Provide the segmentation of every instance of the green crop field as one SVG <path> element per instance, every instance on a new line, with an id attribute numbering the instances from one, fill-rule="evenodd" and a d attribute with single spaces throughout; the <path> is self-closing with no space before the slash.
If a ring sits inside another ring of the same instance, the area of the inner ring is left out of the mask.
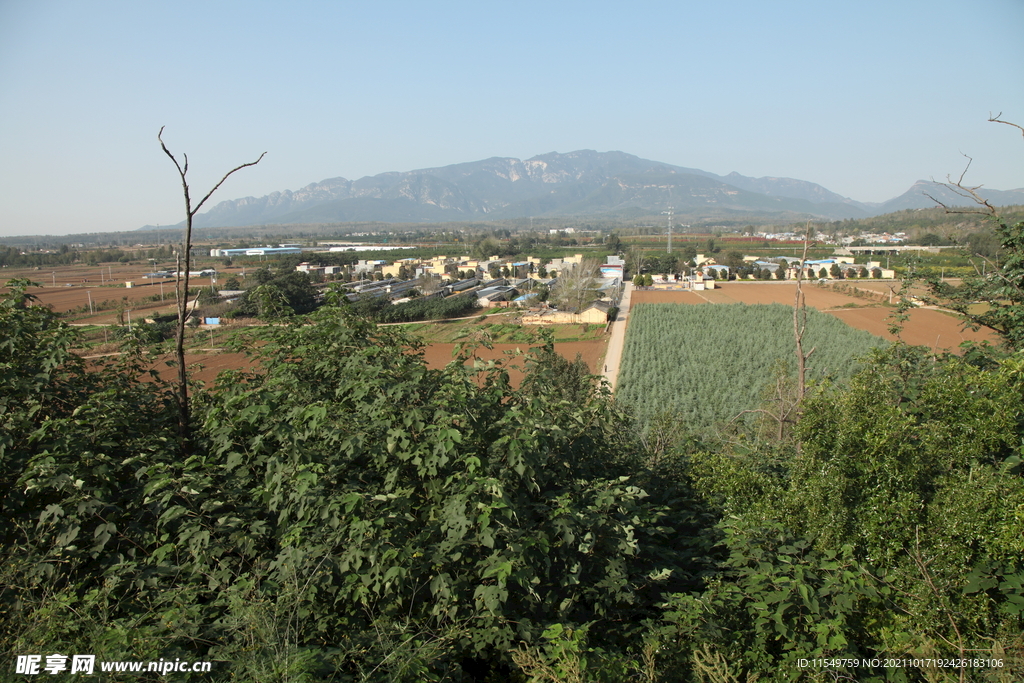
<path id="1" fill-rule="evenodd" d="M 690 429 L 707 427 L 758 407 L 780 364 L 787 364 L 791 372 L 795 369 L 792 308 L 781 305 L 722 305 L 690 306 L 674 304 L 640 304 L 631 311 L 616 396 L 634 408 L 642 423 L 665 412 L 681 416 Z M 850 327 L 834 317 L 809 309 L 804 350 L 816 349 L 808 362 L 807 380 L 831 379 L 842 381 L 856 369 L 856 358 L 887 342 L 878 337 Z"/>

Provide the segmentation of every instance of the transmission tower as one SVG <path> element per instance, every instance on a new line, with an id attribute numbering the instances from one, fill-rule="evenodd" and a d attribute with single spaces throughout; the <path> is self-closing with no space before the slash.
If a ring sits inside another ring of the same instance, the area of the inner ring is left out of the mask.
<path id="1" fill-rule="evenodd" d="M 668 215 L 668 224 L 667 251 L 670 255 L 672 252 L 672 219 L 674 207 L 670 206 L 668 211 L 661 213 Z"/>

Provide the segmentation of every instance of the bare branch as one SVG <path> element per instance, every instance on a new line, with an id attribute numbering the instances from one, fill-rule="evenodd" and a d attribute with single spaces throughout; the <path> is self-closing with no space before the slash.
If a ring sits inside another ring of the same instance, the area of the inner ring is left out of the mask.
<path id="1" fill-rule="evenodd" d="M 951 176 L 947 176 L 947 183 L 936 183 L 941 185 L 958 196 L 971 201 L 980 207 L 984 207 L 984 210 L 972 209 L 962 209 L 952 208 L 928 193 L 922 193 L 943 208 L 946 214 L 968 214 L 996 216 L 998 213 L 996 208 L 986 199 L 977 192 L 984 186 L 968 186 L 964 184 L 964 179 L 974 159 L 966 154 L 962 154 L 968 161 L 958 179 L 954 181 Z"/>
<path id="2" fill-rule="evenodd" d="M 180 175 L 184 178 L 186 171 L 181 166 L 176 158 L 168 149 L 162 138 L 164 127 L 162 126 L 158 134 L 158 140 L 160 143 L 161 147 L 165 153 L 174 163 Z M 186 157 L 186 168 L 187 170 L 187 155 Z"/>
<path id="3" fill-rule="evenodd" d="M 968 161 L 958 180 L 955 184 L 958 187 L 963 187 L 963 180 L 973 161 L 973 158 L 961 152 L 964 157 L 968 159 Z M 982 186 L 977 187 L 972 189 L 978 189 Z M 947 180 L 951 177 L 947 176 Z"/>
<path id="4" fill-rule="evenodd" d="M 949 206 L 935 197 L 925 191 L 922 194 L 930 199 L 938 205 L 943 208 L 945 213 L 950 214 L 992 215 L 991 207 L 989 207 L 990 210 L 983 211 L 975 209 L 963 209 Z M 943 183 L 935 183 L 942 185 L 959 194 L 953 187 Z M 966 198 L 968 195 L 960 195 Z"/>
<path id="5" fill-rule="evenodd" d="M 964 179 L 973 159 L 969 155 L 963 154 L 969 161 L 957 180 L 953 181 L 951 177 L 947 176 L 947 183 L 939 183 L 959 196 L 974 201 L 979 207 L 984 207 L 984 211 L 974 210 L 963 210 L 953 209 L 929 194 L 923 193 L 931 200 L 943 208 L 945 212 L 950 214 L 959 213 L 987 215 L 998 218 L 999 216 L 998 210 L 978 193 L 982 186 L 964 186 Z M 1002 112 L 993 116 L 990 111 L 989 122 L 1001 123 L 1019 129 L 1024 137 L 1024 126 L 1000 119 Z"/>
<path id="6" fill-rule="evenodd" d="M 1000 123 L 1014 127 L 1022 131 L 1022 136 L 1024 136 L 1024 126 L 1014 123 L 1006 121 L 1001 119 L 1002 111 L 1000 113 L 994 116 L 990 115 L 989 122 L 995 122 Z"/>
<path id="7" fill-rule="evenodd" d="M 239 166 L 226 173 L 222 178 L 207 194 L 196 206 L 193 210 L 193 215 L 198 212 L 201 207 L 226 180 L 230 176 L 241 169 L 253 166 L 259 163 L 265 155 L 266 151 L 260 155 L 258 159 L 252 162 L 246 163 Z"/>

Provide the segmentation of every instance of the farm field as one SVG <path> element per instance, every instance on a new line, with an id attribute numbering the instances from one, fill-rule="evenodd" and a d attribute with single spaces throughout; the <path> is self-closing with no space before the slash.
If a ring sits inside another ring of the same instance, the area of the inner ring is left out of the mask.
<path id="1" fill-rule="evenodd" d="M 650 304 L 632 306 L 616 396 L 620 401 L 632 406 L 641 422 L 648 422 L 662 414 L 678 414 L 689 429 L 706 428 L 758 407 L 763 400 L 765 388 L 773 381 L 782 365 L 794 372 L 791 308 L 783 305 L 680 306 L 673 304 Z M 884 344 L 882 339 L 846 325 L 834 317 L 809 310 L 805 349 L 817 349 L 808 362 L 808 381 L 827 377 L 841 382 L 856 369 L 855 359 Z"/>
<path id="2" fill-rule="evenodd" d="M 633 296 L 633 303 L 670 303 L 763 304 L 778 303 L 792 306 L 795 296 L 795 283 L 729 282 L 715 289 L 701 292 L 676 292 L 634 291 Z M 805 283 L 803 289 L 807 306 L 821 310 L 851 304 L 865 305 L 870 301 L 833 291 L 827 288 Z"/>
<path id="3" fill-rule="evenodd" d="M 160 295 L 159 281 L 130 288 L 125 287 L 123 281 L 116 286 L 102 285 L 98 282 L 81 283 L 70 286 L 64 286 L 59 284 L 55 287 L 48 283 L 41 287 L 31 287 L 26 291 L 35 296 L 40 304 L 51 307 L 57 313 L 65 313 L 88 306 L 90 293 L 94 306 L 105 300 L 120 301 L 125 296 L 129 302 L 138 304 L 148 297 Z M 164 282 L 164 294 L 167 301 L 173 303 L 174 299 L 174 282 L 169 280 Z M 150 305 L 149 301 L 144 305 Z"/>
<path id="4" fill-rule="evenodd" d="M 220 371 L 240 369 L 249 370 L 254 364 L 242 353 L 206 351 L 201 350 L 186 353 L 186 363 L 193 367 L 190 371 L 190 378 L 211 387 Z M 590 341 L 586 342 L 555 343 L 555 351 L 568 360 L 575 360 L 576 354 L 580 354 L 592 372 L 597 372 L 605 351 L 605 341 Z M 452 361 L 456 343 L 437 343 L 424 346 L 424 358 L 431 369 L 441 369 Z M 480 347 L 475 350 L 474 357 L 483 360 L 506 358 L 506 352 L 529 351 L 530 344 L 493 344 L 493 349 Z M 163 380 L 175 380 L 177 370 L 161 360 L 154 367 Z M 522 381 L 523 373 L 512 368 L 509 373 L 511 381 L 517 386 Z M 164 359 L 171 359 L 169 353 Z"/>
<path id="5" fill-rule="evenodd" d="M 594 341 L 603 339 L 605 324 L 575 324 L 551 325 L 544 328 L 531 325 L 523 325 L 517 322 L 517 313 L 512 311 L 493 312 L 493 311 L 467 318 L 404 324 L 400 328 L 427 343 L 447 343 L 486 338 L 495 343 L 540 344 L 540 330 L 545 329 L 552 334 L 556 342 Z"/>
<path id="6" fill-rule="evenodd" d="M 411 336 L 426 342 L 423 351 L 428 366 L 434 369 L 442 368 L 453 360 L 453 352 L 459 342 L 470 343 L 486 336 L 491 340 L 493 348 L 477 347 L 473 356 L 485 361 L 506 357 L 506 352 L 526 351 L 541 344 L 537 328 L 510 324 L 510 318 L 493 311 L 491 315 L 433 323 L 416 323 L 399 325 Z M 240 329 L 241 325 L 228 325 L 188 332 L 186 363 L 195 367 L 189 372 L 192 378 L 210 387 L 221 371 L 232 369 L 251 369 L 254 365 L 244 354 L 219 350 L 234 329 Z M 574 361 L 578 352 L 594 374 L 600 373 L 601 365 L 607 346 L 607 338 L 602 333 L 603 325 L 553 325 L 550 330 L 555 335 L 555 351 L 568 360 Z M 165 361 L 172 358 L 168 352 L 153 366 L 163 380 L 176 379 L 176 369 L 167 365 Z M 512 369 L 510 376 L 515 386 L 522 380 L 522 373 Z M 118 348 L 115 343 L 103 345 L 97 352 L 115 352 Z M 458 341 L 432 341 L 455 337 Z M 112 324 L 114 314 L 108 311 Z"/>
<path id="7" fill-rule="evenodd" d="M 173 268 L 164 262 L 155 266 L 136 262 L 136 264 L 112 263 L 94 266 L 81 264 L 34 268 L 3 268 L 0 272 L 0 290 L 7 290 L 2 285 L 9 279 L 24 278 L 40 284 L 27 290 L 40 302 L 60 314 L 73 314 L 66 319 L 77 325 L 109 326 L 117 323 L 115 303 L 126 302 L 133 323 L 149 317 L 176 313 L 173 279 L 157 280 L 144 279 L 143 275 L 154 270 Z M 466 320 L 456 320 L 433 324 L 416 323 L 402 326 L 411 334 L 426 342 L 425 357 L 430 367 L 442 367 L 451 361 L 455 343 L 485 337 L 495 343 L 494 351 L 480 348 L 476 355 L 485 359 L 501 357 L 503 351 L 519 348 L 525 350 L 540 343 L 536 335 L 537 329 L 514 324 L 510 313 L 496 310 L 481 312 Z M 550 328 L 556 339 L 556 351 L 571 361 L 580 352 L 592 371 L 599 371 L 607 343 L 600 325 L 564 325 Z M 199 342 L 196 350 L 187 352 L 187 363 L 199 367 L 190 371 L 191 378 L 210 386 L 221 371 L 231 369 L 249 369 L 253 363 L 243 354 L 201 349 L 211 344 Z M 215 265 L 222 281 L 231 276 L 243 276 L 244 267 L 207 263 L 204 259 L 203 266 Z M 91 344 L 101 343 L 97 352 L 115 352 L 116 343 L 103 344 L 103 334 L 90 333 Z M 154 367 L 163 379 L 174 379 L 176 371 L 161 359 Z M 236 326 L 225 320 L 225 325 L 216 331 L 215 347 L 221 345 L 220 337 Z M 192 284 L 201 287 L 210 283 L 209 278 L 196 278 Z M 97 310 L 93 315 L 80 312 L 88 307 L 90 299 Z M 163 288 L 164 301 L 147 301 L 149 297 L 159 296 Z M 513 381 L 518 382 L 522 374 L 513 372 Z M 126 280 L 134 283 L 132 288 L 125 287 Z"/>
<path id="8" fill-rule="evenodd" d="M 516 313 L 492 310 L 471 318 L 401 325 L 403 330 L 425 342 L 425 358 L 430 368 L 441 368 L 451 362 L 457 343 L 472 343 L 486 338 L 492 344 L 493 350 L 479 345 L 474 356 L 485 361 L 505 357 L 507 352 L 522 351 L 541 345 L 540 328 L 516 323 Z M 601 364 L 607 350 L 608 337 L 604 335 L 605 325 L 587 324 L 550 325 L 545 330 L 553 335 L 555 352 L 572 362 L 579 353 L 594 375 L 602 371 Z M 522 378 L 522 373 L 512 369 L 510 377 L 514 385 L 518 385 Z"/>
<path id="9" fill-rule="evenodd" d="M 606 349 L 606 340 L 595 340 L 591 341 L 555 343 L 555 352 L 570 361 L 574 361 L 578 353 L 586 363 L 592 373 L 599 373 L 601 369 L 600 365 Z M 453 360 L 453 352 L 457 345 L 452 343 L 434 343 L 424 348 L 425 359 L 429 367 L 436 369 L 444 367 Z M 474 352 L 474 357 L 483 360 L 491 360 L 506 357 L 507 352 L 521 351 L 526 353 L 532 345 L 528 344 L 505 344 L 494 344 L 492 349 L 478 347 Z M 513 369 L 508 373 L 514 386 L 518 386 L 523 377 L 523 372 Z M 523 360 L 516 360 L 513 364 L 522 365 Z"/>
<path id="10" fill-rule="evenodd" d="M 644 303 L 670 303 L 761 304 L 776 303 L 792 306 L 795 296 L 795 283 L 730 282 L 718 289 L 701 292 L 634 291 L 632 295 L 633 305 Z M 893 314 L 894 308 L 882 305 L 881 299 L 863 298 L 832 290 L 830 287 L 804 283 L 805 300 L 808 306 L 836 317 L 851 326 L 892 341 L 896 338 L 889 333 L 887 319 Z M 955 351 L 963 341 L 998 341 L 995 334 L 985 330 L 963 330 L 959 318 L 952 314 L 930 308 L 914 308 L 903 330 L 902 339 L 909 344 L 926 346 L 933 349 Z M 891 282 L 851 281 L 846 285 L 871 289 L 887 299 Z"/>
<path id="11" fill-rule="evenodd" d="M 241 353 L 196 350 L 191 352 L 186 352 L 186 364 L 190 367 L 189 378 L 211 388 L 219 373 L 225 370 L 251 370 L 254 366 L 251 360 Z M 175 381 L 177 377 L 177 367 L 168 366 L 164 361 L 171 359 L 172 355 L 168 354 L 154 366 L 160 378 L 166 381 Z"/>
<path id="12" fill-rule="evenodd" d="M 65 313 L 88 305 L 90 291 L 94 305 L 105 300 L 120 301 L 125 296 L 129 302 L 139 302 L 148 297 L 161 295 L 161 280 L 144 280 L 143 275 L 153 271 L 153 267 L 148 265 L 107 264 L 102 266 L 79 265 L 46 267 L 37 270 L 33 268 L 0 268 L 0 286 L 11 279 L 26 278 L 43 286 L 31 287 L 27 291 L 37 297 L 42 305 L 51 306 L 56 313 Z M 227 267 L 217 264 L 217 269 L 222 280 L 233 275 L 240 275 L 243 269 L 237 266 Z M 174 279 L 162 280 L 164 294 L 167 300 L 173 302 L 174 296 Z M 191 288 L 210 284 L 209 278 L 195 278 L 190 281 Z M 124 285 L 127 280 L 133 282 L 134 286 L 129 288 Z M 6 287 L 0 287 L 0 291 L 6 291 Z"/>

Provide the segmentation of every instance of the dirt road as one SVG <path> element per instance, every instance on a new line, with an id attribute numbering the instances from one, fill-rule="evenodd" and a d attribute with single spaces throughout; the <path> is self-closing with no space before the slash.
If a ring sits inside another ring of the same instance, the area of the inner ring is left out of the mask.
<path id="1" fill-rule="evenodd" d="M 626 281 L 617 316 L 611 327 L 611 334 L 609 341 L 602 374 L 608 382 L 613 392 L 616 386 L 624 345 L 624 340 L 633 288 L 632 283 Z"/>

